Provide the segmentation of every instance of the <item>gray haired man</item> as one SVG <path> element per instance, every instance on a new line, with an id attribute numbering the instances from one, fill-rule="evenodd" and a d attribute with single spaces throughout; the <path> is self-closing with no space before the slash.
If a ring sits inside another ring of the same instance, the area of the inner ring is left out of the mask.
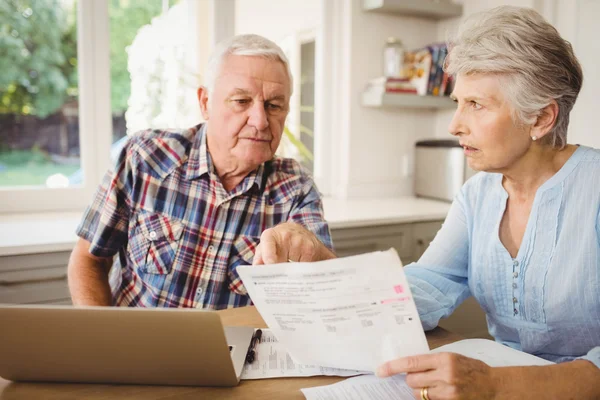
<path id="1" fill-rule="evenodd" d="M 205 86 L 198 89 L 199 106 L 206 122 L 186 130 L 147 130 L 132 136 L 124 147 L 113 169 L 107 173 L 76 232 L 80 238 L 72 254 L 69 266 L 69 285 L 74 305 L 112 305 L 154 307 L 199 307 L 217 309 L 250 305 L 251 301 L 236 271 L 238 265 L 251 264 L 263 230 L 284 223 L 310 237 L 311 243 L 324 243 L 330 250 L 332 246 L 328 226 L 324 220 L 321 199 L 313 180 L 295 160 L 274 157 L 281 140 L 292 91 L 292 78 L 286 57 L 276 44 L 258 35 L 241 35 L 218 45 L 209 62 Z M 109 284 L 109 272 L 116 254 L 119 260 L 114 265 Z"/>

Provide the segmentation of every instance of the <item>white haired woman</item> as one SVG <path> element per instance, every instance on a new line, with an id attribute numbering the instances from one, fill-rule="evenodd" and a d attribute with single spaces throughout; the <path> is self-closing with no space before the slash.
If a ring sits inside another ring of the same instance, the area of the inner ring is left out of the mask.
<path id="1" fill-rule="evenodd" d="M 404 372 L 417 397 L 424 400 L 461 399 L 599 399 L 600 392 L 600 151 L 583 146 L 568 145 L 566 139 L 570 113 L 582 85 L 582 70 L 569 43 L 534 10 L 514 7 L 501 7 L 473 16 L 462 24 L 446 61 L 447 70 L 457 78 L 452 96 L 458 105 L 449 129 L 464 148 L 470 167 L 482 171 L 466 183 L 453 203 L 443 227 L 418 263 L 405 267 L 422 322 L 426 330 L 436 327 L 440 319 L 449 316 L 468 296 L 473 295 L 487 314 L 489 331 L 500 343 L 558 363 L 550 366 L 493 368 L 480 361 L 451 353 L 430 354 L 399 359 L 382 365 L 378 372 L 382 377 Z M 279 262 L 294 257 L 295 249 L 284 245 L 291 242 L 282 227 L 263 232 L 260 262 Z M 316 249 L 313 254 L 327 254 Z"/>
<path id="2" fill-rule="evenodd" d="M 568 145 L 566 139 L 570 113 L 582 85 L 582 71 L 570 45 L 534 10 L 515 7 L 500 7 L 471 17 L 461 27 L 446 60 L 447 71 L 458 78 L 452 96 L 458 106 L 449 128 L 464 148 L 470 168 L 486 172 L 477 175 L 467 182 L 453 204 L 444 225 L 419 262 L 406 268 L 425 330 L 434 328 L 440 319 L 449 316 L 462 301 L 472 294 L 487 314 L 489 331 L 499 342 L 561 364 L 544 367 L 492 368 L 479 361 L 450 353 L 432 354 L 396 360 L 381 366 L 381 375 L 408 372 L 407 381 L 420 399 L 517 399 L 525 398 L 556 399 L 598 399 L 600 393 L 600 151 L 582 146 Z"/>

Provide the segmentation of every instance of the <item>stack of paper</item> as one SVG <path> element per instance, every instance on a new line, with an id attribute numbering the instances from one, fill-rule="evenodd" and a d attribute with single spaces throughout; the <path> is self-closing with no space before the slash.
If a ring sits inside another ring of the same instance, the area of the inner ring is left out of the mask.
<path id="1" fill-rule="evenodd" d="M 241 377 L 244 380 L 289 377 L 328 376 L 354 376 L 364 373 L 360 371 L 333 368 L 297 363 L 269 329 L 262 329 L 262 335 L 260 341 L 255 349 L 256 353 L 256 358 L 251 364 L 245 364 Z"/>

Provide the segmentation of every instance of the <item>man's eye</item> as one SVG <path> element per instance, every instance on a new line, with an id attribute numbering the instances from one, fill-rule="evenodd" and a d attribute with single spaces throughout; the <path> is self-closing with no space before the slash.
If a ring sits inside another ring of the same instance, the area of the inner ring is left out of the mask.
<path id="1" fill-rule="evenodd" d="M 247 104 L 251 101 L 247 99 L 233 99 L 233 103 L 234 102 L 238 104 L 245 105 L 243 104 Z"/>
<path id="2" fill-rule="evenodd" d="M 272 110 L 278 110 L 282 108 L 281 106 L 276 104 L 270 103 L 266 103 L 266 108 Z"/>
<path id="3" fill-rule="evenodd" d="M 482 106 L 478 103 L 474 101 L 471 101 L 471 107 L 472 105 L 473 109 L 478 110 L 482 108 Z"/>

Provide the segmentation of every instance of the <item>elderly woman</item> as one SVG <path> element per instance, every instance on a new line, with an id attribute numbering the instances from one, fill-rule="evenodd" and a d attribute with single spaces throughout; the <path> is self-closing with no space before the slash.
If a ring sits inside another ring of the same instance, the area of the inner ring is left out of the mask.
<path id="1" fill-rule="evenodd" d="M 458 107 L 448 130 L 459 139 L 471 168 L 482 171 L 466 183 L 453 203 L 443 227 L 421 259 L 415 264 L 405 267 L 424 328 L 432 329 L 471 294 L 486 312 L 490 334 L 500 343 L 558 363 L 552 366 L 492 368 L 480 361 L 449 353 L 431 354 L 395 360 L 382 366 L 378 372 L 382 376 L 408 372 L 407 381 L 420 399 L 599 399 L 600 392 L 600 150 L 567 144 L 569 116 L 582 85 L 582 71 L 570 44 L 561 38 L 557 31 L 532 9 L 501 7 L 473 16 L 463 24 L 451 46 L 446 63 L 447 71 L 457 78 L 452 96 Z M 264 232 L 255 263 L 279 262 L 289 259 L 326 259 L 334 256 L 312 235 L 288 224 Z"/>

